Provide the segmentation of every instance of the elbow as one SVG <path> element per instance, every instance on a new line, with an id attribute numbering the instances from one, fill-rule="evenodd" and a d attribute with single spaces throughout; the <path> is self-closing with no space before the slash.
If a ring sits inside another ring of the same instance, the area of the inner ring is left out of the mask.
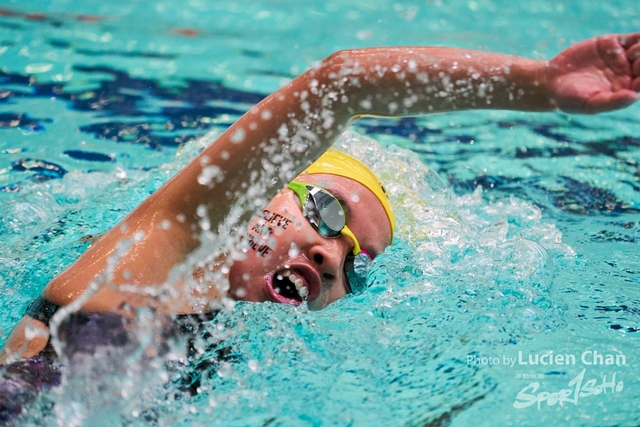
<path id="1" fill-rule="evenodd" d="M 366 55 L 362 49 L 348 49 L 346 50 L 340 50 L 333 53 L 320 62 L 317 67 L 317 71 L 321 74 L 330 77 L 334 81 L 342 79 L 342 80 L 347 81 L 349 76 L 357 76 L 363 73 L 363 60 L 362 56 Z"/>
<path id="2" fill-rule="evenodd" d="M 348 49 L 346 50 L 340 50 L 333 53 L 318 63 L 309 71 L 320 77 L 324 76 L 329 78 L 333 81 L 344 80 L 348 77 L 357 77 L 363 74 L 365 69 L 364 66 L 368 61 L 369 49 Z"/>
<path id="3" fill-rule="evenodd" d="M 322 103 L 324 107 L 329 107 L 336 113 L 347 116 L 349 120 L 361 114 L 359 110 L 357 101 L 366 85 L 367 76 L 362 61 L 358 60 L 358 50 L 341 50 L 330 55 L 309 70 L 309 81 L 310 87 L 316 86 L 317 90 L 316 94 L 321 95 L 323 99 Z M 315 92 L 314 87 L 311 92 Z"/>

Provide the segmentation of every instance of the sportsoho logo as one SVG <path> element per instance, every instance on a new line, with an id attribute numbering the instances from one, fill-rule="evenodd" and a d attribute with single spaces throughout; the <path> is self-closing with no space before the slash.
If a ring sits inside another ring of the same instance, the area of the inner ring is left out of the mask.
<path id="1" fill-rule="evenodd" d="M 513 407 L 517 409 L 522 409 L 536 405 L 539 411 L 543 403 L 550 406 L 570 404 L 577 405 L 582 399 L 603 394 L 613 394 L 622 392 L 625 383 L 617 376 L 617 371 L 598 378 L 588 378 L 586 367 L 575 377 L 568 381 L 567 386 L 557 390 L 543 390 L 539 381 L 531 382 L 521 389 L 516 396 Z M 528 373 L 516 373 L 515 377 L 519 379 L 536 379 L 545 378 L 544 374 L 528 372 L 534 369 L 573 366 L 580 364 L 584 366 L 618 366 L 626 365 L 626 357 L 621 353 L 601 353 L 595 350 L 586 350 L 580 354 L 545 352 L 538 354 L 526 354 L 521 351 L 514 358 L 507 355 L 500 357 L 481 357 L 477 355 L 467 355 L 467 365 L 504 365 L 512 368 L 517 367 L 526 369 Z"/>

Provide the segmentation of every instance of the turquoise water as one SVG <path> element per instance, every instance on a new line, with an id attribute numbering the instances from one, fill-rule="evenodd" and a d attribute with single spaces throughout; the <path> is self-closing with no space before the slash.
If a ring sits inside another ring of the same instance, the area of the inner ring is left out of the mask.
<path id="1" fill-rule="evenodd" d="M 399 120 L 362 119 L 337 144 L 372 164 L 393 195 L 398 217 L 397 243 L 375 261 L 369 293 L 345 299 L 318 313 L 270 304 L 231 303 L 207 329 L 205 358 L 228 354 L 204 372 L 199 395 L 192 397 L 171 387 L 185 355 L 178 343 L 162 359 L 137 352 L 109 360 L 88 360 L 65 373 L 62 386 L 39 397 L 22 424 L 99 425 L 408 425 L 547 425 L 598 426 L 639 425 L 639 312 L 640 106 L 626 110 L 594 117 L 503 112 L 469 112 Z M 241 2 L 56 2 L 4 1 L 0 10 L 0 258 L 0 341 L 4 340 L 34 295 L 89 245 L 86 236 L 103 233 L 193 157 L 207 132 L 209 141 L 261 98 L 336 49 L 380 45 L 445 45 L 503 52 L 538 58 L 549 57 L 574 41 L 608 32 L 628 32 L 640 29 L 640 14 L 634 1 L 511 3 L 506 1 L 334 2 L 251 1 Z M 540 382 L 538 393 L 573 388 L 568 384 L 585 369 L 584 381 L 615 382 L 598 395 L 580 397 L 577 402 L 515 408 L 516 397 L 529 383 Z M 516 360 L 550 353 L 577 356 L 575 365 L 525 365 Z M 626 356 L 625 365 L 587 365 L 594 353 Z M 153 330 L 142 312 L 140 334 L 153 347 Z"/>

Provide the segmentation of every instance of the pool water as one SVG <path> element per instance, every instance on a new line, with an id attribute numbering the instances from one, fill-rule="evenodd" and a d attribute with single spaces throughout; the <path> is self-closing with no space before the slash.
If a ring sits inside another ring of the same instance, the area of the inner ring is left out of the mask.
<path id="1" fill-rule="evenodd" d="M 197 343 L 207 364 L 201 372 L 186 366 L 183 343 L 176 343 L 158 356 L 146 350 L 155 346 L 152 313 L 138 313 L 141 350 L 82 362 L 64 370 L 62 386 L 38 396 L 18 423 L 54 425 L 450 426 L 538 425 L 613 426 L 639 425 L 640 273 L 640 105 L 625 110 L 596 116 L 502 112 L 463 112 L 397 120 L 361 119 L 336 144 L 369 163 L 391 191 L 397 217 L 396 243 L 377 259 L 368 279 L 373 286 L 363 295 L 344 299 L 319 312 L 272 304 L 231 303 L 206 327 L 207 335 Z M 585 2 L 571 1 L 510 2 L 503 0 L 393 2 L 269 1 L 42 2 L 5 0 L 0 8 L 0 236 L 0 344 L 47 282 L 80 255 L 92 238 L 113 226 L 256 102 L 337 49 L 383 45 L 444 45 L 548 58 L 574 41 L 608 32 L 631 32 L 640 29 L 640 14 L 634 1 Z M 179 387 L 183 375 L 199 376 L 200 390 L 194 397 Z M 581 378 L 582 395 L 561 400 L 542 394 L 574 389 Z M 526 396 L 546 397 L 539 406 Z"/>

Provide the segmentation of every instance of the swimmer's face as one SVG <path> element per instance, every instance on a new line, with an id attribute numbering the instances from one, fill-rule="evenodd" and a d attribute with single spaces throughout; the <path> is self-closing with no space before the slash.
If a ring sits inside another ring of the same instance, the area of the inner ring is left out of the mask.
<path id="1" fill-rule="evenodd" d="M 229 274 L 231 296 L 236 299 L 259 302 L 269 301 L 296 304 L 302 301 L 296 290 L 292 280 L 304 285 L 308 290 L 308 305 L 311 310 L 321 309 L 346 295 L 344 264 L 347 256 L 353 249 L 353 242 L 349 237 L 323 238 L 303 216 L 298 196 L 292 190 L 284 189 L 264 209 L 261 216 L 251 223 L 245 244 L 250 246 L 244 250 L 243 259 L 234 261 Z M 329 191 L 338 199 L 344 208 L 348 226 L 356 237 L 362 249 L 374 257 L 384 251 L 391 238 L 391 227 L 385 211 L 376 196 L 362 184 L 347 178 L 326 174 L 301 175 L 295 180 L 316 185 Z"/>

